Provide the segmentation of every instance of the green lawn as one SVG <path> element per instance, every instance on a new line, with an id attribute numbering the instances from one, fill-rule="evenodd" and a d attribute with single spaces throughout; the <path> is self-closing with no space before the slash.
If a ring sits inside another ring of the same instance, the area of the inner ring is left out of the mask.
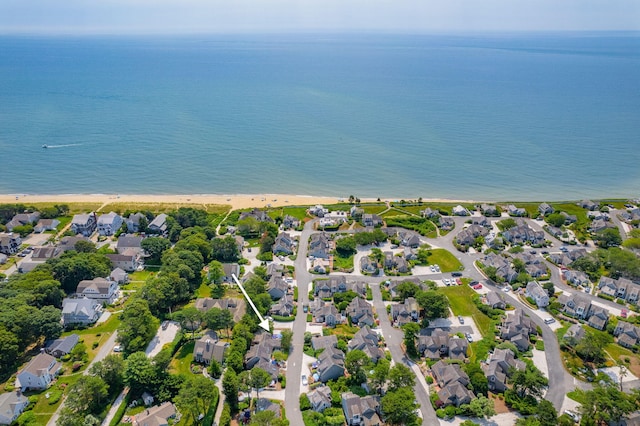
<path id="1" fill-rule="evenodd" d="M 182 346 L 178 351 L 174 357 L 170 364 L 170 368 L 174 373 L 181 374 L 191 374 L 190 369 L 191 362 L 193 361 L 193 353 L 195 342 L 193 341 L 189 341 Z"/>
<path id="2" fill-rule="evenodd" d="M 211 289 L 207 284 L 203 283 L 202 283 L 198 289 L 196 293 L 196 297 L 198 298 L 202 298 L 211 297 Z"/>
<path id="3" fill-rule="evenodd" d="M 32 206 L 39 210 L 49 207 L 53 207 L 57 204 L 66 204 L 69 208 L 69 214 L 72 215 L 81 213 L 85 213 L 97 210 L 103 203 L 81 202 L 73 202 L 69 203 L 63 202 L 47 202 L 31 203 L 25 200 L 18 201 L 28 206 Z"/>
<path id="4" fill-rule="evenodd" d="M 300 220 L 304 219 L 308 216 L 306 212 L 308 208 L 309 207 L 303 206 L 286 206 L 282 208 L 283 218 L 286 214 L 287 215 L 294 217 Z"/>
<path id="5" fill-rule="evenodd" d="M 380 204 L 372 204 L 360 205 L 360 209 L 361 207 L 365 213 L 370 214 L 379 214 L 383 211 L 387 209 L 387 208 L 386 204 L 382 203 Z"/>
<path id="6" fill-rule="evenodd" d="M 474 290 L 467 286 L 460 286 L 447 287 L 437 290 L 443 292 L 448 298 L 454 315 L 472 316 L 479 330 L 483 336 L 489 332 L 491 324 L 490 318 L 481 312 L 477 307 L 473 301 L 473 297 L 478 294 Z"/>
<path id="7" fill-rule="evenodd" d="M 428 258 L 430 265 L 437 264 L 439 265 L 442 272 L 447 272 L 458 271 L 463 269 L 463 267 L 459 260 L 451 253 L 445 249 L 430 249 L 431 254 Z"/>
<path id="8" fill-rule="evenodd" d="M 354 255 L 352 255 L 347 258 L 342 257 L 337 255 L 335 255 L 333 259 L 333 269 L 336 271 L 342 271 L 346 272 L 353 271 L 354 267 Z"/>

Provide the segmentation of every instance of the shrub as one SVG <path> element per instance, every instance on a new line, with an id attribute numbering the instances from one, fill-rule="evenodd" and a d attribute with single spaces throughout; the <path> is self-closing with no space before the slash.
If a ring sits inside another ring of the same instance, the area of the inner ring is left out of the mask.
<path id="1" fill-rule="evenodd" d="M 426 383 L 430 385 L 434 383 L 434 381 L 433 377 L 429 376 L 427 376 L 425 377 Z"/>
<path id="2" fill-rule="evenodd" d="M 50 397 L 49 395 L 48 403 L 49 405 L 53 405 L 57 403 L 61 398 L 63 394 L 63 391 L 59 390 L 53 390 L 49 392 Z"/>
<path id="3" fill-rule="evenodd" d="M 93 342 L 92 347 L 92 349 L 94 349 L 98 347 L 99 346 L 99 342 L 97 341 L 95 342 Z"/>
<path id="4" fill-rule="evenodd" d="M 72 371 L 75 372 L 79 370 L 83 365 L 83 363 L 79 362 L 75 362 L 72 367 Z"/>
<path id="5" fill-rule="evenodd" d="M 220 419 L 220 426 L 230 426 L 231 420 L 231 411 L 229 403 L 225 403 L 223 409 Z"/>
<path id="6" fill-rule="evenodd" d="M 311 408 L 311 404 L 306 394 L 301 394 L 299 398 L 299 403 L 301 412 L 302 411 L 307 410 Z"/>

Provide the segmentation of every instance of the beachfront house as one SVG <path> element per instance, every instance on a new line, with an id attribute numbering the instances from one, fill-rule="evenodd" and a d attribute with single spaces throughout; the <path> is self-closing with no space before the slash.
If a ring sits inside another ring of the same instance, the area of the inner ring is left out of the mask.
<path id="1" fill-rule="evenodd" d="M 87 214 L 77 214 L 73 216 L 71 223 L 71 227 L 72 231 L 76 234 L 80 234 L 86 237 L 89 237 L 96 230 L 97 226 L 96 214 L 92 212 Z"/>
<path id="2" fill-rule="evenodd" d="M 111 212 L 106 214 L 102 214 L 98 219 L 97 223 L 97 227 L 99 235 L 104 236 L 110 236 L 115 234 L 121 227 L 123 223 L 123 218 L 115 212 Z"/>

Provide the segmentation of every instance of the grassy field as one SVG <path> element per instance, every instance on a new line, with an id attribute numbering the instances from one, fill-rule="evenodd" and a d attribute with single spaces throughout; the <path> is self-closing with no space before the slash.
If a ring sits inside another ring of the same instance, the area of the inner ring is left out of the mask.
<path id="1" fill-rule="evenodd" d="M 447 287 L 437 290 L 443 292 L 448 298 L 454 315 L 472 316 L 479 330 L 484 337 L 489 331 L 491 323 L 490 318 L 481 312 L 477 307 L 473 301 L 473 297 L 478 294 L 474 290 L 467 286 L 461 286 Z"/>
<path id="2" fill-rule="evenodd" d="M 190 370 L 190 366 L 193 359 L 193 353 L 195 342 L 193 341 L 189 341 L 182 346 L 178 351 L 172 360 L 170 364 L 170 369 L 172 373 L 181 374 L 191 374 Z"/>
<path id="3" fill-rule="evenodd" d="M 30 203 L 25 200 L 19 200 L 18 203 L 24 204 L 28 206 L 32 206 L 36 209 L 40 210 L 41 209 L 54 207 L 54 205 L 66 204 L 69 208 L 69 213 L 70 215 L 89 212 L 97 210 L 102 204 L 89 202 L 85 203 L 80 202 L 74 203 L 55 202 L 50 202 Z"/>
<path id="4" fill-rule="evenodd" d="M 621 361 L 626 365 L 631 373 L 640 378 L 640 357 L 636 354 L 629 350 L 621 346 L 616 343 L 610 343 L 605 346 L 605 351 L 611 358 L 614 362 Z M 625 362 L 628 360 L 630 362 Z"/>
<path id="5" fill-rule="evenodd" d="M 336 271 L 353 271 L 354 267 L 354 255 L 352 255 L 347 258 L 342 257 L 337 255 L 335 255 L 333 259 L 333 269 Z"/>
<path id="6" fill-rule="evenodd" d="M 339 324 L 333 328 L 329 328 L 323 329 L 329 334 L 333 334 L 339 336 L 345 336 L 351 339 L 359 329 L 357 326 L 350 326 L 347 324 Z"/>
<path id="7" fill-rule="evenodd" d="M 380 204 L 372 204 L 360 205 L 360 209 L 361 207 L 365 213 L 370 214 L 379 214 L 383 211 L 387 209 L 387 208 L 386 204 L 382 203 Z"/>
<path id="8" fill-rule="evenodd" d="M 177 203 L 138 203 L 114 202 L 106 205 L 103 209 L 105 211 L 114 211 L 118 213 L 122 213 L 127 210 L 134 211 L 150 211 L 156 213 L 167 213 L 175 210 L 181 207 L 190 207 L 198 209 L 202 209 L 211 214 L 226 214 L 231 209 L 231 205 L 207 204 Z"/>
<path id="9" fill-rule="evenodd" d="M 198 289 L 196 293 L 196 297 L 199 298 L 211 297 L 211 288 L 206 284 L 202 283 Z"/>
<path id="10" fill-rule="evenodd" d="M 463 269 L 463 267 L 459 260 L 451 253 L 445 249 L 430 249 L 431 255 L 428 257 L 429 265 L 438 264 L 442 272 L 447 272 L 458 271 Z"/>

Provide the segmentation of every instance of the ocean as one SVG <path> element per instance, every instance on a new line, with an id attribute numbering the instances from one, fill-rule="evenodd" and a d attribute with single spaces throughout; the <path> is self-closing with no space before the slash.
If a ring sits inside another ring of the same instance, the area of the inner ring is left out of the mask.
<path id="1" fill-rule="evenodd" d="M 640 33 L 487 33 L 483 34 L 397 35 L 369 34 L 237 35 L 106 37 L 0 36 L 0 193 L 245 194 L 269 193 L 396 198 L 438 198 L 491 200 L 557 200 L 610 197 L 621 198 L 640 196 Z"/>

